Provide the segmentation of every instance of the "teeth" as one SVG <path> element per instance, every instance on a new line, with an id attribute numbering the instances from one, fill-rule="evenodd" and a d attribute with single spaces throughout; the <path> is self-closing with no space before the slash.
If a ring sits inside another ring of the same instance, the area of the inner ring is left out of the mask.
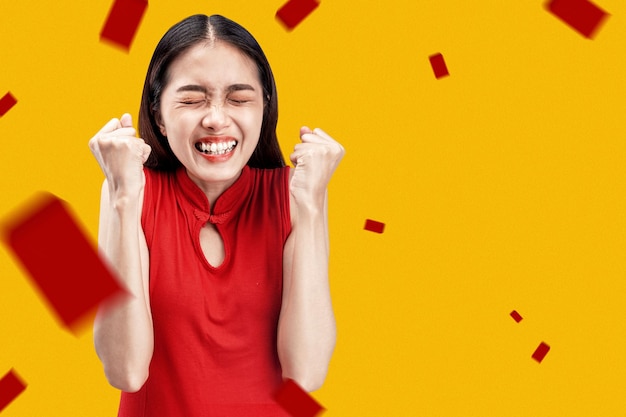
<path id="1" fill-rule="evenodd" d="M 199 143 L 196 147 L 201 151 L 207 154 L 216 155 L 221 155 L 230 152 L 234 149 L 237 144 L 233 139 L 232 141 L 216 143 Z"/>

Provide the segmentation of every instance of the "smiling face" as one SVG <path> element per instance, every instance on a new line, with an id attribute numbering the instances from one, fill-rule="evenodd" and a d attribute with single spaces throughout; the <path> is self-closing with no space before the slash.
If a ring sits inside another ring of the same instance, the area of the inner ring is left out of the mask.
<path id="1" fill-rule="evenodd" d="M 173 153 L 186 169 L 189 176 L 209 197 L 217 197 L 237 179 L 250 158 L 259 140 L 263 116 L 264 103 L 263 92 L 255 63 L 237 48 L 225 42 L 216 41 L 196 44 L 171 63 L 167 84 L 162 93 L 158 120 L 161 132 L 167 138 Z"/>

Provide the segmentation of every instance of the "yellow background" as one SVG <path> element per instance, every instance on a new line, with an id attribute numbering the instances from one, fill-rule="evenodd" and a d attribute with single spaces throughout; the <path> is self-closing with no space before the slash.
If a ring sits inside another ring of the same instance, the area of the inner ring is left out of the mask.
<path id="1" fill-rule="evenodd" d="M 542 1 L 460 0 L 322 1 L 321 6 L 291 33 L 273 19 L 283 0 L 152 1 L 128 54 L 98 40 L 112 0 L 31 2 L 0 0 L 0 97 L 9 90 L 19 101 L 0 121 L 0 215 L 4 216 L 38 190 L 47 190 L 70 202 L 94 241 L 97 233 L 98 198 L 102 175 L 86 144 L 102 124 L 126 111 L 137 114 L 145 70 L 157 40 L 173 24 L 192 13 L 222 13 L 247 27 L 264 47 L 277 78 L 280 102 L 279 138 L 288 156 L 302 124 L 322 127 L 344 144 L 348 152 L 331 185 L 332 290 L 339 331 L 338 343 L 326 383 L 314 396 L 327 408 L 326 416 L 579 416 L 609 417 L 626 415 L 626 326 L 624 320 L 626 292 L 626 4 L 620 0 L 596 0 L 611 16 L 593 41 L 586 39 L 544 10 Z M 3 412 L 3 417 L 48 416 L 116 416 L 118 392 L 107 385 L 88 330 L 77 337 L 60 327 L 4 246 L 0 251 L 0 376 L 13 367 L 28 382 L 28 389 Z M 427 56 L 441 51 L 452 75 L 436 81 Z M 529 357 L 542 340 L 553 348 L 540 365 Z M 383 235 L 362 230 L 367 217 L 387 224 Z M 518 324 L 508 315 L 514 308 L 525 318 Z"/>

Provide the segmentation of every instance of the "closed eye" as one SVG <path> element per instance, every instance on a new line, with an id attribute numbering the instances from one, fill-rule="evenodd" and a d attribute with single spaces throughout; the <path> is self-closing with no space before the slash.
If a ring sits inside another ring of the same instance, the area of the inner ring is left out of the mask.
<path id="1" fill-rule="evenodd" d="M 244 104 L 250 102 L 250 100 L 239 100 L 231 98 L 229 98 L 228 101 L 234 104 Z"/>

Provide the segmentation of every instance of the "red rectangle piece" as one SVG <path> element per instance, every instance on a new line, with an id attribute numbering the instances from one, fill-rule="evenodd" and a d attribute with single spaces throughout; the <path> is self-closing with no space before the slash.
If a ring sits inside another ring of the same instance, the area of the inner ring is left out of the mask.
<path id="1" fill-rule="evenodd" d="M 549 351 L 551 347 L 544 342 L 541 342 L 535 351 L 532 356 L 533 359 L 540 363 L 541 363 Z"/>
<path id="2" fill-rule="evenodd" d="M 5 408 L 17 397 L 26 389 L 26 385 L 12 368 L 7 374 L 0 379 L 0 412 Z"/>
<path id="3" fill-rule="evenodd" d="M 516 310 L 513 310 L 510 314 L 513 319 L 517 322 L 519 323 L 523 318 Z"/>
<path id="4" fill-rule="evenodd" d="M 311 13 L 319 6 L 319 2 L 315 0 L 290 0 L 282 6 L 276 13 L 276 18 L 283 23 L 287 30 L 292 30 L 306 18 Z"/>
<path id="5" fill-rule="evenodd" d="M 433 55 L 429 56 L 429 60 L 433 70 L 436 79 L 438 79 L 449 75 L 449 72 L 442 54 L 438 53 Z"/>
<path id="6" fill-rule="evenodd" d="M 17 101 L 13 95 L 9 92 L 7 92 L 0 100 L 0 117 L 4 116 L 17 102 Z"/>
<path id="7" fill-rule="evenodd" d="M 593 37 L 601 25 L 609 15 L 603 10 L 588 0 L 549 0 L 545 5 L 547 10 L 584 36 L 588 38 L 593 38 Z"/>
<path id="8" fill-rule="evenodd" d="M 42 193 L 29 202 L 12 218 L 2 224 L 2 238 L 12 250 L 61 321 L 68 327 L 74 327 L 103 301 L 113 295 L 121 292 L 119 285 L 88 239 L 72 216 L 66 203 L 49 193 Z"/>
<path id="9" fill-rule="evenodd" d="M 385 226 L 385 224 L 380 222 L 368 219 L 366 219 L 364 229 L 370 231 L 377 233 L 383 233 Z"/>
<path id="10" fill-rule="evenodd" d="M 128 51 L 141 21 L 148 5 L 147 0 L 115 0 L 100 34 L 100 39 L 108 41 Z"/>
<path id="11" fill-rule="evenodd" d="M 294 381 L 288 378 L 283 384 L 275 395 L 275 401 L 279 404 L 293 417 L 313 417 L 319 415 L 325 409 Z"/>

